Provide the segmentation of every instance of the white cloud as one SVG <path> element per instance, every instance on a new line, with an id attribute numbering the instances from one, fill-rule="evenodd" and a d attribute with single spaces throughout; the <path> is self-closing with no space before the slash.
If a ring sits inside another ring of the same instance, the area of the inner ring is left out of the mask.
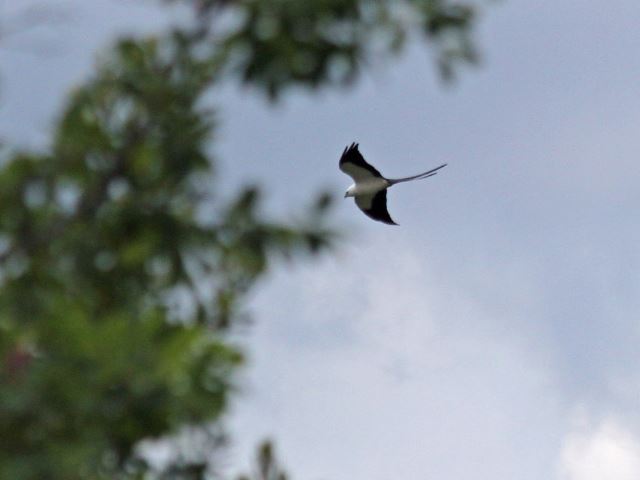
<path id="1" fill-rule="evenodd" d="M 638 480 L 640 476 L 640 439 L 624 426 L 621 419 L 611 416 L 605 418 L 596 425 L 589 421 L 582 412 L 573 428 L 566 436 L 562 446 L 560 462 L 560 480 Z"/>
<path id="2" fill-rule="evenodd" d="M 511 478 L 522 480 L 550 477 L 558 448 L 548 437 L 560 438 L 561 432 L 554 380 L 543 352 L 532 347 L 520 322 L 513 322 L 506 332 L 504 316 L 526 297 L 527 281 L 502 286 L 493 302 L 481 300 L 464 285 L 457 285 L 435 266 L 435 259 L 424 258 L 425 245 L 417 245 L 398 234 L 393 239 L 372 236 L 337 259 L 278 278 L 255 302 L 260 318 L 253 336 L 253 363 L 248 384 L 250 390 L 234 418 L 235 460 L 242 461 L 263 432 L 276 437 L 283 457 L 296 478 L 343 480 L 363 477 L 369 480 L 443 478 L 450 480 L 477 478 Z M 475 288 L 497 289 L 491 283 L 505 278 L 483 266 L 484 284 Z"/>

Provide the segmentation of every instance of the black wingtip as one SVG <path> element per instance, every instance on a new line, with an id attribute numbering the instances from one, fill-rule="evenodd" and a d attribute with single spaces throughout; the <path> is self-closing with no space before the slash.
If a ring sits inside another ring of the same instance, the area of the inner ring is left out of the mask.
<path id="1" fill-rule="evenodd" d="M 346 146 L 344 149 L 342 153 L 342 157 L 343 157 L 348 153 L 352 151 L 358 151 L 358 143 L 352 142 L 351 144 Z"/>

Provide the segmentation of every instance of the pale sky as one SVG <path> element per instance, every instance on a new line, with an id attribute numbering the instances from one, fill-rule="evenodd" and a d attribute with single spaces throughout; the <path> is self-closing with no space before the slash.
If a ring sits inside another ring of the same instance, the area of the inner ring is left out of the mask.
<path id="1" fill-rule="evenodd" d="M 231 471 L 246 465 L 256 443 L 266 436 L 275 438 L 281 458 L 295 480 L 485 480 L 637 480 L 640 476 L 640 133 L 640 3 L 635 0 L 537 0 L 487 4 L 475 37 L 484 56 L 480 68 L 464 69 L 457 84 L 446 88 L 438 81 L 428 51 L 416 44 L 401 59 L 378 66 L 350 90 L 293 94 L 274 109 L 254 92 L 227 87 L 215 93 L 222 123 L 215 149 L 225 189 L 255 180 L 267 189 L 269 215 L 295 219 L 313 191 L 326 188 L 336 194 L 335 221 L 347 237 L 333 256 L 279 267 L 252 296 L 253 327 L 244 339 L 251 359 L 242 381 L 243 392 L 228 423 L 235 437 L 227 462 Z M 115 33 L 152 31 L 167 21 L 167 11 L 153 11 L 151 2 L 58 0 L 70 12 L 60 23 L 10 36 L 0 48 L 0 137 L 37 146 L 45 141 L 63 93 L 89 75 L 96 53 Z M 352 181 L 336 168 L 339 154 L 352 140 L 383 174 L 392 177 L 414 174 L 446 162 L 450 165 L 433 178 L 391 189 L 388 209 L 400 228 L 372 222 L 341 194 Z M 1 0 L 0 19 L 35 1 Z"/>

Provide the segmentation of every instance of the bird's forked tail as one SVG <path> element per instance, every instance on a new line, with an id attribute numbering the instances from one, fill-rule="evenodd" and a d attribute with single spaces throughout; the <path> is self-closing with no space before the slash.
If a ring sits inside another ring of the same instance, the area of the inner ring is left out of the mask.
<path id="1" fill-rule="evenodd" d="M 389 186 L 399 183 L 414 180 L 424 179 L 432 176 L 438 173 L 436 172 L 448 165 L 446 163 L 435 168 L 423 173 L 413 176 L 395 179 L 387 179 Z"/>

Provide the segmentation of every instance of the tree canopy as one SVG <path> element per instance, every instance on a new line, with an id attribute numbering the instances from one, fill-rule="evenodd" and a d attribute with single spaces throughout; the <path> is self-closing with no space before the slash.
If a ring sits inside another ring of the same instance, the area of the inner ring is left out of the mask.
<path id="1" fill-rule="evenodd" d="M 3 149 L 0 167 L 0 478 L 43 479 L 205 478 L 215 469 L 210 456 L 224 438 L 219 425 L 234 391 L 235 374 L 243 360 L 242 350 L 229 339 L 229 331 L 245 318 L 244 301 L 248 292 L 275 261 L 326 251 L 334 238 L 327 217 L 331 198 L 321 193 L 309 203 L 305 225 L 263 220 L 260 186 L 246 186 L 230 198 L 216 195 L 215 136 L 218 114 L 205 95 L 224 78 L 248 83 L 274 99 L 293 86 L 321 87 L 354 80 L 373 55 L 397 52 L 414 27 L 435 42 L 441 65 L 448 74 L 455 60 L 474 58 L 467 34 L 473 17 L 472 7 L 442 0 L 385 1 L 353 0 L 183 0 L 196 11 L 193 22 L 154 38 L 120 39 L 87 81 L 72 93 L 54 127 L 49 148 L 37 152 Z M 159 471 L 140 451 L 142 441 L 178 435 L 190 436 L 190 455 L 177 454 Z M 260 448 L 255 479 L 285 479 L 268 443 Z"/>

